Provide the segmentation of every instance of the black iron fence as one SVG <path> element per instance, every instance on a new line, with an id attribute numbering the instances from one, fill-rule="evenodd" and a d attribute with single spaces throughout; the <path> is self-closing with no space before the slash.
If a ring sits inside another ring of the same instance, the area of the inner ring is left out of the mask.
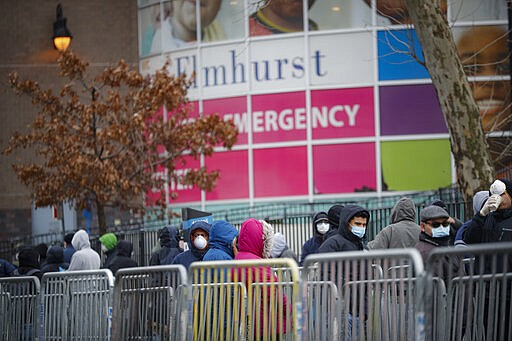
<path id="1" fill-rule="evenodd" d="M 393 206 L 401 197 L 408 196 L 416 202 L 418 216 L 421 209 L 436 199 L 440 199 L 445 202 L 451 215 L 462 220 L 469 219 L 474 212 L 468 212 L 462 196 L 455 186 L 434 191 L 411 193 L 348 201 L 338 201 L 298 204 L 277 204 L 212 212 L 214 220 L 224 219 L 239 228 L 244 220 L 250 217 L 269 220 L 273 225 L 276 231 L 283 233 L 286 237 L 290 248 L 300 257 L 302 245 L 312 236 L 313 232 L 311 218 L 314 213 L 321 210 L 326 211 L 334 204 L 345 204 L 352 203 L 360 205 L 368 209 L 372 213 L 367 234 L 368 240 L 372 240 L 379 231 L 390 223 L 390 213 Z M 151 221 L 119 226 L 111 226 L 107 230 L 116 233 L 119 239 L 125 239 L 131 241 L 134 246 L 134 258 L 141 266 L 147 265 L 151 254 L 158 245 L 158 230 L 168 224 L 180 225 L 179 217 L 168 221 Z M 31 236 L 21 236 L 0 241 L 0 257 L 9 260 L 13 260 L 18 246 L 22 244 L 36 245 L 43 242 L 49 245 L 61 244 L 63 240 L 63 232 Z M 92 247 L 96 250 L 100 251 L 97 229 L 92 229 L 91 238 Z"/>

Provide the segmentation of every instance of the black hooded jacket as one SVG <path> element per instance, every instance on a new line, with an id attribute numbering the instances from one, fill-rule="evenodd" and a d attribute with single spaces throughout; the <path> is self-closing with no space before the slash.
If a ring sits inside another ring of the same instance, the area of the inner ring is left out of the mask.
<path id="1" fill-rule="evenodd" d="M 322 244 L 319 249 L 319 253 L 353 251 L 362 250 L 364 249 L 363 240 L 354 235 L 349 229 L 348 222 L 359 212 L 365 211 L 369 217 L 369 212 L 362 207 L 355 205 L 347 205 L 341 210 L 338 231 L 338 233 L 330 236 Z"/>
<path id="2" fill-rule="evenodd" d="M 159 231 L 159 236 L 160 244 L 161 248 L 152 254 L 150 258 L 149 265 L 162 265 L 171 264 L 175 256 L 179 254 L 181 251 L 179 248 L 179 243 L 180 239 L 178 231 L 174 226 L 169 225 L 163 228 Z"/>
<path id="3" fill-rule="evenodd" d="M 69 263 L 64 263 L 64 249 L 60 246 L 53 246 L 48 249 L 46 260 L 46 264 L 41 267 L 41 271 L 43 274 L 49 272 L 57 272 L 61 271 L 61 269 L 65 270 L 69 267 Z"/>
<path id="4" fill-rule="evenodd" d="M 112 272 L 114 276 L 119 269 L 123 268 L 136 267 L 138 266 L 137 262 L 131 258 L 131 256 L 133 249 L 133 244 L 129 241 L 125 240 L 121 240 L 118 242 L 117 249 L 118 251 L 116 255 L 112 260 L 108 267 Z"/>

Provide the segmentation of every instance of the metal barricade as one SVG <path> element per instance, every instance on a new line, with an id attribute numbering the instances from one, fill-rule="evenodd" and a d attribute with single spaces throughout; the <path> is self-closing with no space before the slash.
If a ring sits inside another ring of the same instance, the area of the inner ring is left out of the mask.
<path id="1" fill-rule="evenodd" d="M 194 303 L 190 318 L 189 333 L 194 340 L 291 340 L 300 340 L 302 323 L 301 316 L 301 296 L 299 272 L 296 263 L 291 259 L 277 259 L 205 262 L 193 263 L 189 269 L 189 279 L 194 291 Z"/>
<path id="2" fill-rule="evenodd" d="M 415 249 L 389 249 L 366 252 L 353 251 L 310 255 L 305 261 L 302 272 L 304 308 L 303 312 L 304 328 L 303 334 L 307 340 L 411 340 L 419 337 L 423 330 L 424 309 L 423 304 L 423 280 L 424 272 L 421 257 Z M 327 331 L 322 333 L 322 328 Z"/>
<path id="3" fill-rule="evenodd" d="M 427 261 L 426 270 L 429 275 L 428 280 L 432 277 L 442 278 L 445 282 L 447 291 L 445 319 L 446 325 L 442 333 L 435 329 L 427 329 L 427 337 L 436 340 L 512 340 L 512 308 L 511 304 L 512 290 L 512 243 L 508 242 L 471 245 L 466 248 L 436 248 L 430 255 Z M 430 321 L 435 320 L 438 312 L 430 307 L 431 303 L 427 292 L 427 327 Z"/>
<path id="4" fill-rule="evenodd" d="M 49 273 L 44 274 L 41 284 L 41 336 L 46 340 L 62 340 L 75 339 L 86 340 L 90 339 L 99 340 L 109 340 L 111 332 L 112 289 L 114 284 L 112 273 L 107 269 L 102 270 L 72 271 Z"/>
<path id="5" fill-rule="evenodd" d="M 38 278 L 33 276 L 25 276 L 21 277 L 0 278 L 0 340 L 32 340 L 37 339 L 38 334 L 39 312 L 40 305 L 39 300 L 40 283 Z"/>
<path id="6" fill-rule="evenodd" d="M 112 329 L 113 340 L 185 340 L 186 335 L 187 311 L 187 276 L 185 268 L 181 265 L 164 265 L 138 268 L 129 268 L 121 269 L 117 272 L 115 281 Z"/>

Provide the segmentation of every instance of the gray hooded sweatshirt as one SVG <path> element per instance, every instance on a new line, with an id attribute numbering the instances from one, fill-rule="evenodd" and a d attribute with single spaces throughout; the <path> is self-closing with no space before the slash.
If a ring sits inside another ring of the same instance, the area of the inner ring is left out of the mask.
<path id="1" fill-rule="evenodd" d="M 100 269 L 100 258 L 99 254 L 90 247 L 90 243 L 88 233 L 84 230 L 80 230 L 75 233 L 71 243 L 75 250 L 76 250 L 71 259 L 71 262 L 68 269 L 69 271 L 84 270 L 95 270 Z"/>
<path id="2" fill-rule="evenodd" d="M 374 239 L 368 243 L 368 249 L 399 248 L 414 248 L 419 239 L 419 235 L 421 230 L 420 226 L 416 222 L 416 208 L 414 202 L 409 198 L 401 198 L 391 210 L 391 224 L 387 226 L 378 233 Z"/>

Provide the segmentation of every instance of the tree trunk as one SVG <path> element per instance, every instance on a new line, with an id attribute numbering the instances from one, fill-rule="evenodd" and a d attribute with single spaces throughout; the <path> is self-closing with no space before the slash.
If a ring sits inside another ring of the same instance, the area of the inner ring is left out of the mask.
<path id="1" fill-rule="evenodd" d="M 493 180 L 494 170 L 490 157 L 489 149 L 481 123 L 478 107 L 474 99 L 468 83 L 460 60 L 457 54 L 455 45 L 451 31 L 437 1 L 429 0 L 406 0 L 409 12 L 412 18 L 416 32 L 422 47 L 426 65 L 435 88 L 450 135 L 451 148 L 455 161 L 457 181 L 466 201 L 471 202 L 475 191 L 487 189 Z"/>
<path id="2" fill-rule="evenodd" d="M 99 234 L 100 236 L 106 233 L 106 227 L 107 229 L 106 223 L 106 219 L 104 206 L 102 203 L 97 200 L 95 200 L 98 220 L 99 230 Z"/>

